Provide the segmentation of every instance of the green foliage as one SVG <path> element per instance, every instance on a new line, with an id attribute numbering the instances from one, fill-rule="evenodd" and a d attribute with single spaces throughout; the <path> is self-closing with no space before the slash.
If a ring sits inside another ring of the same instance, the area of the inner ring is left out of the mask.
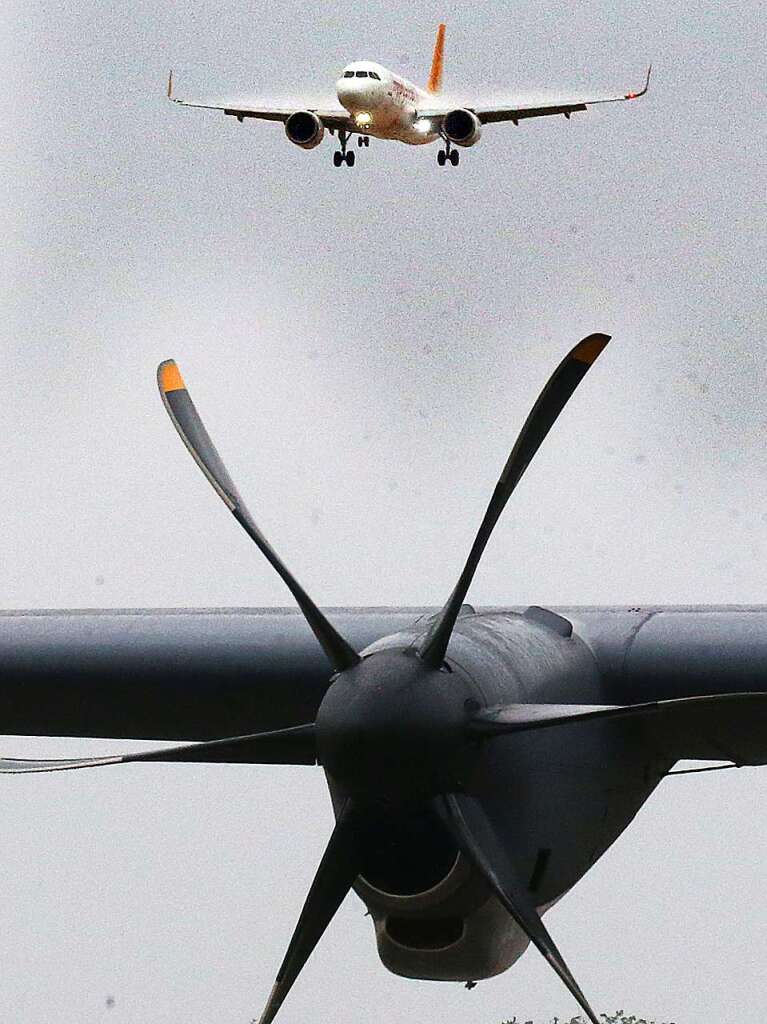
<path id="1" fill-rule="evenodd" d="M 671 1021 L 659 1021 L 654 1018 L 637 1017 L 636 1015 L 627 1015 L 624 1010 L 617 1010 L 613 1015 L 602 1013 L 599 1018 L 606 1024 L 675 1024 Z M 567 1019 L 554 1017 L 549 1024 L 589 1024 L 582 1016 L 578 1015 Z M 508 1020 L 501 1022 L 501 1024 L 536 1024 L 531 1020 L 521 1020 L 515 1016 Z"/>

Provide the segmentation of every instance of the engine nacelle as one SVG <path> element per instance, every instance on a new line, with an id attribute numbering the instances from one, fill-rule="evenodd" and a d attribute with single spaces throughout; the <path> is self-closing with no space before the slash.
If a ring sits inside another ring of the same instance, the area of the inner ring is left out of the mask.
<path id="1" fill-rule="evenodd" d="M 321 120 L 316 114 L 310 111 L 296 111 L 285 121 L 285 131 L 289 140 L 296 145 L 304 149 L 313 149 L 321 143 L 324 137 L 325 129 Z"/>
<path id="2" fill-rule="evenodd" d="M 368 907 L 374 924 L 379 955 L 386 968 L 400 976 L 434 980 L 478 980 L 500 973 L 522 954 L 529 941 L 475 870 L 463 858 L 433 813 L 421 807 L 411 814 L 381 814 L 368 823 L 362 836 L 363 868 L 353 887 Z"/>
<path id="3" fill-rule="evenodd" d="M 491 977 L 507 969 L 525 950 L 529 941 L 497 899 L 489 893 L 485 883 L 462 858 L 458 857 L 447 875 L 428 890 L 410 895 L 396 895 L 379 890 L 363 877 L 356 879 L 355 890 L 367 905 L 374 924 L 379 956 L 384 966 L 391 972 L 405 977 L 445 981 L 470 981 Z"/>
<path id="4" fill-rule="evenodd" d="M 456 109 L 449 112 L 445 117 L 442 125 L 445 136 L 453 143 L 462 147 L 469 147 L 475 145 L 480 140 L 482 128 L 479 118 L 472 111 L 465 109 Z"/>

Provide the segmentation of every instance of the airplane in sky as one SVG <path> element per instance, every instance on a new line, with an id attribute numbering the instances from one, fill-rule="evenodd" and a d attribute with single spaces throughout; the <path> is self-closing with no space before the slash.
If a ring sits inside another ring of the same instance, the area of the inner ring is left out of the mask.
<path id="1" fill-rule="evenodd" d="M 458 166 L 461 148 L 471 147 L 479 141 L 484 125 L 501 122 L 517 125 L 524 119 L 561 114 L 566 118 L 595 104 L 637 99 L 648 91 L 651 67 L 647 71 L 644 87 L 639 91 L 587 99 L 544 101 L 537 103 L 494 103 L 457 106 L 440 99 L 443 79 L 445 25 L 441 24 L 438 29 L 430 74 L 426 86 L 422 88 L 373 61 L 355 61 L 344 69 L 335 86 L 340 108 L 324 109 L 310 104 L 304 109 L 272 107 L 230 102 L 185 100 L 175 97 L 173 89 L 173 71 L 169 75 L 167 93 L 169 98 L 183 106 L 220 110 L 242 123 L 246 118 L 282 122 L 289 141 L 304 149 L 313 149 L 322 142 L 326 130 L 337 137 L 341 148 L 333 153 L 334 166 L 354 166 L 356 153 L 348 148 L 350 138 L 357 134 L 359 146 L 367 146 L 371 137 L 414 145 L 442 142 L 437 154 L 438 165 Z"/>
<path id="2" fill-rule="evenodd" d="M 260 1021 L 270 1024 L 349 890 L 368 906 L 381 961 L 402 977 L 472 983 L 507 970 L 532 942 L 563 981 L 592 1024 L 600 1023 L 544 924 L 541 916 L 573 887 L 614 842 L 679 759 L 714 760 L 728 766 L 767 764 L 767 608 L 503 608 L 477 612 L 464 601 L 489 539 L 510 497 L 566 404 L 608 344 L 608 335 L 592 334 L 575 345 L 545 385 L 508 457 L 457 583 L 441 611 L 384 608 L 321 611 L 259 530 L 211 440 L 174 361 L 161 363 L 157 381 L 164 406 L 179 435 L 213 488 L 288 587 L 303 617 L 275 609 L 0 613 L 0 722 L 6 734 L 88 736 L 185 741 L 184 745 L 133 754 L 60 761 L 1 760 L 0 773 L 42 772 L 156 761 L 322 765 L 330 791 L 336 823 Z"/>

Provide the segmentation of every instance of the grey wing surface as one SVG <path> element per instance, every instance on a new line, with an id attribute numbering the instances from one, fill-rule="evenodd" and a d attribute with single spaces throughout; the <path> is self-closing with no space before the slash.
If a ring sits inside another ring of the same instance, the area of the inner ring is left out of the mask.
<path id="1" fill-rule="evenodd" d="M 731 760 L 739 764 L 767 764 L 767 609 L 763 606 L 652 607 L 633 609 L 594 609 L 571 612 L 596 655 L 602 681 L 601 702 L 612 705 L 636 705 L 643 702 L 658 702 L 657 712 L 649 713 L 646 726 L 669 756 L 681 759 Z"/>
<path id="2" fill-rule="evenodd" d="M 333 130 L 343 129 L 353 130 L 355 126 L 347 111 L 342 108 L 332 109 L 319 109 L 310 105 L 303 108 L 263 106 L 235 100 L 189 100 L 177 97 L 173 94 L 173 71 L 169 75 L 167 94 L 169 99 L 180 106 L 221 111 L 226 115 L 236 117 L 240 122 L 246 118 L 285 123 L 291 115 L 299 109 L 306 109 L 317 115 L 326 128 Z"/>
<path id="3" fill-rule="evenodd" d="M 313 721 L 331 678 L 326 658 L 298 611 L 246 609 L 160 611 L 0 611 L 0 734 L 87 737 L 178 742 L 201 741 L 294 727 Z M 742 695 L 715 708 L 706 701 L 667 711 L 696 743 L 686 743 L 677 756 L 734 758 L 744 763 L 759 761 L 767 747 L 767 723 L 758 694 L 767 694 L 767 607 L 558 608 L 593 650 L 601 681 L 599 695 L 576 688 L 566 698 L 573 704 L 626 705 L 728 694 Z M 327 615 L 359 651 L 386 635 L 410 629 L 428 609 L 378 609 L 331 610 Z M 230 751 L 233 760 L 248 761 L 250 753 L 246 745 Z M 558 714 L 550 705 L 545 715 Z"/>
<path id="4" fill-rule="evenodd" d="M 629 101 L 642 97 L 648 90 L 651 71 L 651 66 L 647 71 L 645 84 L 639 91 L 592 98 L 554 101 L 535 104 L 469 104 L 466 108 L 474 113 L 482 125 L 501 122 L 511 122 L 515 124 L 522 120 L 546 116 L 563 115 L 568 119 L 572 113 L 584 111 L 591 106 L 607 103 Z M 445 108 L 433 110 L 419 110 L 419 116 L 439 124 L 448 112 Z"/>
<path id="5" fill-rule="evenodd" d="M 324 654 L 300 614 L 291 609 L 139 610 L 0 612 L 0 733 L 7 735 L 88 737 L 175 742 L 213 740 L 293 727 L 312 722 L 330 682 L 331 670 Z M 410 627 L 419 614 L 419 610 L 354 610 L 328 611 L 328 617 L 362 649 L 380 637 Z M 230 749 L 231 760 L 249 762 L 248 744 Z"/>

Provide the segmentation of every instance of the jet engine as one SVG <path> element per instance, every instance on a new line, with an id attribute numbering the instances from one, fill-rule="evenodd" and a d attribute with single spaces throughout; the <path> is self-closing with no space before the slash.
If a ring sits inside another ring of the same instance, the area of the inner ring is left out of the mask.
<path id="1" fill-rule="evenodd" d="M 306 150 L 313 149 L 321 143 L 324 137 L 325 129 L 323 123 L 317 115 L 310 111 L 298 111 L 290 115 L 285 124 L 285 131 L 289 140 L 296 145 Z"/>
<path id="2" fill-rule="evenodd" d="M 479 118 L 471 111 L 467 109 L 456 109 L 449 112 L 443 120 L 443 131 L 446 137 L 453 143 L 459 146 L 468 147 L 475 145 L 480 140 L 482 127 Z"/>

